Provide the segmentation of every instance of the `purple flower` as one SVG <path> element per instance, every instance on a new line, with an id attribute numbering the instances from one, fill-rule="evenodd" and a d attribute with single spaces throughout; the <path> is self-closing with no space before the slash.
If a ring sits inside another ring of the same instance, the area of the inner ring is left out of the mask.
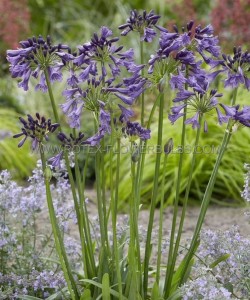
<path id="1" fill-rule="evenodd" d="M 100 121 L 101 127 L 104 131 L 105 132 L 109 133 L 110 135 L 111 131 L 111 124 L 110 126 L 111 122 L 110 113 L 106 112 L 102 107 L 100 110 Z"/>
<path id="2" fill-rule="evenodd" d="M 236 48 L 235 46 L 234 48 L 234 54 L 232 57 L 228 55 L 227 57 L 224 53 L 222 56 L 224 61 L 220 61 L 220 63 L 223 67 L 223 71 L 227 73 L 227 77 L 225 81 L 225 87 L 229 86 L 233 88 L 235 88 L 242 84 L 249 90 L 250 90 L 250 72 L 249 68 L 250 62 L 250 53 L 246 52 L 242 52 L 242 51 L 241 47 Z"/>
<path id="3" fill-rule="evenodd" d="M 203 28 L 201 28 L 200 24 L 199 26 L 195 28 L 195 35 L 194 37 L 197 43 L 196 42 L 196 47 L 197 51 L 201 54 L 204 59 L 205 62 L 209 63 L 209 60 L 205 54 L 206 53 L 208 53 L 217 58 L 220 54 L 220 48 L 218 45 L 219 43 L 218 38 L 213 36 L 214 31 L 212 25 L 210 24 Z"/>
<path id="4" fill-rule="evenodd" d="M 102 72 L 102 77 L 106 77 L 110 69 L 113 76 L 116 77 L 121 73 L 120 68 L 123 66 L 128 68 L 130 64 L 134 64 L 134 54 L 132 49 L 121 53 L 123 46 L 117 46 L 116 42 L 120 39 L 116 37 L 112 37 L 113 33 L 109 28 L 103 26 L 100 30 L 100 36 L 95 32 L 90 42 L 84 44 L 78 47 L 78 56 L 76 56 L 73 62 L 75 64 L 83 70 L 79 76 L 79 81 L 84 81 L 88 79 L 90 75 L 97 76 L 97 63 L 99 64 Z"/>
<path id="5" fill-rule="evenodd" d="M 178 71 L 178 75 L 172 75 L 171 73 L 171 77 L 170 82 L 169 82 L 172 89 L 182 89 L 184 85 L 187 81 L 186 77 L 183 74 L 179 69 Z"/>
<path id="6" fill-rule="evenodd" d="M 174 114 L 171 115 L 170 113 L 168 116 L 169 120 L 170 120 L 171 124 L 174 124 L 178 119 L 184 115 L 184 113 L 178 113 Z"/>
<path id="7" fill-rule="evenodd" d="M 33 150 L 37 149 L 38 145 L 43 142 L 44 139 L 48 141 L 48 133 L 53 133 L 59 126 L 59 124 L 57 123 L 52 124 L 50 119 L 46 120 L 45 117 L 41 117 L 39 113 L 36 113 L 36 118 L 33 118 L 31 115 L 27 115 L 28 118 L 26 122 L 21 116 L 19 119 L 23 126 L 22 129 L 21 127 L 22 132 L 13 136 L 13 138 L 17 138 L 23 136 L 25 136 L 23 138 L 18 145 L 18 147 L 22 147 L 24 143 L 29 136 L 32 140 L 32 148 Z"/>
<path id="8" fill-rule="evenodd" d="M 119 104 L 118 105 L 122 113 L 121 114 L 119 118 L 120 122 L 125 123 L 123 122 L 127 122 L 131 119 L 130 118 L 134 116 L 134 112 L 131 110 L 130 110 Z"/>
<path id="9" fill-rule="evenodd" d="M 194 129 L 200 127 L 199 120 L 199 112 L 197 112 L 194 116 L 190 118 L 185 121 L 185 124 L 192 124 L 192 128 Z"/>
<path id="10" fill-rule="evenodd" d="M 142 127 L 141 126 L 138 122 L 132 122 L 128 121 L 126 124 L 126 126 L 122 128 L 123 133 L 131 139 L 131 141 L 133 141 L 138 138 L 139 138 L 142 140 L 150 139 L 150 133 L 151 131 Z"/>
<path id="11" fill-rule="evenodd" d="M 58 154 L 48 160 L 48 162 L 51 166 L 55 168 L 59 168 L 60 170 L 61 166 L 61 161 L 63 157 L 63 151 L 60 151 Z"/>
<path id="12" fill-rule="evenodd" d="M 240 112 L 239 110 L 240 106 L 238 105 L 231 107 L 221 104 L 227 116 L 236 122 L 238 122 L 243 125 L 247 127 L 250 127 L 250 106 L 244 106 Z"/>
<path id="13" fill-rule="evenodd" d="M 141 41 L 150 42 L 152 42 L 154 38 L 156 35 L 154 28 L 156 28 L 161 31 L 166 32 L 168 31 L 165 28 L 158 26 L 157 23 L 160 17 L 159 15 L 155 15 L 153 10 L 152 10 L 148 13 L 144 10 L 141 16 L 137 11 L 138 10 L 131 10 L 129 18 L 128 18 L 126 23 L 118 27 L 121 31 L 122 29 L 121 35 L 125 36 L 126 35 L 131 31 L 135 31 L 139 33 Z"/>
<path id="14" fill-rule="evenodd" d="M 57 45 L 52 45 L 51 40 L 49 36 L 45 39 L 41 36 L 37 37 L 39 38 L 34 37 L 29 39 L 25 41 L 21 41 L 20 44 L 22 48 L 15 50 L 7 50 L 7 59 L 10 63 L 10 68 L 11 74 L 13 78 L 22 78 L 22 81 L 17 85 L 23 88 L 26 92 L 28 89 L 28 84 L 31 76 L 37 79 L 39 75 L 44 76 L 44 69 L 48 70 L 49 74 L 49 78 L 51 82 L 56 81 L 62 81 L 62 76 L 61 69 L 66 62 L 65 57 L 63 54 L 65 50 L 68 51 L 70 50 L 68 46 L 59 44 Z M 45 92 L 47 89 L 43 76 L 41 78 L 40 84 L 36 86 L 36 90 L 40 89 Z"/>
<path id="15" fill-rule="evenodd" d="M 157 54 L 151 55 L 149 62 L 150 67 L 147 73 L 152 74 L 154 71 L 154 67 L 157 61 L 160 65 L 164 63 L 168 66 L 165 68 L 164 73 L 168 72 L 168 75 L 175 73 L 178 66 L 181 64 L 182 69 L 187 70 L 198 75 L 201 71 L 200 64 L 201 66 L 201 61 L 197 61 L 196 58 L 195 52 L 198 52 L 206 63 L 213 63 L 211 57 L 218 57 L 220 53 L 220 49 L 218 45 L 218 38 L 213 36 L 213 30 L 211 25 L 209 25 L 203 29 L 199 26 L 195 28 L 195 34 L 193 34 L 192 30 L 194 22 L 190 21 L 186 27 L 186 32 L 183 26 L 181 34 L 176 25 L 173 26 L 175 32 L 162 32 L 159 41 L 159 48 L 156 53 Z M 164 76 L 162 72 L 158 75 Z"/>
<path id="16" fill-rule="evenodd" d="M 183 110 L 185 106 L 188 114 L 190 109 L 190 111 L 195 112 L 195 115 L 186 120 L 186 124 L 192 124 L 192 127 L 195 128 L 199 127 L 199 116 L 210 112 L 214 109 L 216 109 L 219 123 L 227 122 L 228 118 L 221 113 L 217 108 L 218 104 L 218 98 L 222 97 L 222 94 L 216 92 L 218 91 L 210 88 L 209 83 L 209 74 L 202 72 L 200 77 L 192 75 L 185 80 L 179 71 L 179 74 L 176 79 L 177 79 L 179 91 L 173 101 L 177 105 L 171 108 L 172 114 L 169 115 L 169 119 L 172 124 L 179 118 L 184 115 Z M 208 128 L 208 124 L 204 118 L 204 131 L 206 132 Z"/>
<path id="17" fill-rule="evenodd" d="M 229 117 L 222 114 L 218 108 L 216 106 L 216 108 L 218 119 L 219 124 L 222 125 L 222 123 L 227 123 L 229 119 Z"/>
<path id="18" fill-rule="evenodd" d="M 178 102 L 189 99 L 190 97 L 195 96 L 195 92 L 193 92 L 186 90 L 180 90 L 182 91 L 178 92 L 176 98 L 172 101 L 174 102 Z"/>
<path id="19" fill-rule="evenodd" d="M 94 146 L 99 145 L 99 144 L 101 140 L 105 135 L 106 132 L 105 131 L 101 126 L 99 130 L 95 135 L 94 135 L 86 140 L 85 143 L 86 144 L 91 145 L 89 146 Z"/>

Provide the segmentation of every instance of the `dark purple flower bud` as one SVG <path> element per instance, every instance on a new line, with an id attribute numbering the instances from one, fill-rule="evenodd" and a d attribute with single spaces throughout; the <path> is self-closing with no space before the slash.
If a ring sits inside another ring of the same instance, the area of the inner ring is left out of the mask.
<path id="1" fill-rule="evenodd" d="M 127 35 L 130 31 L 135 31 L 139 33 L 142 41 L 148 42 L 152 42 L 153 39 L 156 35 L 154 28 L 158 29 L 158 30 L 167 32 L 168 31 L 164 28 L 157 25 L 156 25 L 160 17 L 161 16 L 155 15 L 153 10 L 148 13 L 144 10 L 142 15 L 141 15 L 135 10 L 131 10 L 130 15 L 131 16 L 127 19 L 127 23 L 119 26 L 118 29 L 122 30 L 121 35 L 123 36 Z"/>
<path id="2" fill-rule="evenodd" d="M 150 139 L 150 133 L 151 131 L 142 127 L 141 126 L 138 122 L 132 122 L 128 121 L 126 125 L 127 126 L 123 128 L 124 135 L 130 137 L 131 141 L 133 141 L 139 138 L 142 140 Z"/>
<path id="3" fill-rule="evenodd" d="M 46 120 L 46 118 L 45 117 L 41 117 L 39 113 L 36 113 L 36 117 L 34 119 L 31 115 L 27 115 L 27 121 L 25 120 L 21 117 L 19 119 L 21 123 L 25 126 L 21 128 L 22 132 L 13 136 L 13 138 L 17 138 L 23 136 L 25 136 L 24 137 L 18 145 L 18 147 L 21 147 L 29 136 L 32 140 L 32 150 L 33 150 L 37 149 L 38 145 L 44 141 L 44 138 L 47 142 L 48 138 L 48 133 L 53 133 L 59 126 L 60 125 L 56 123 L 52 124 L 50 119 Z"/>
<path id="4" fill-rule="evenodd" d="M 173 140 L 171 137 L 166 143 L 164 146 L 164 153 L 167 155 L 171 153 L 173 149 Z"/>
<path id="5" fill-rule="evenodd" d="M 225 81 L 225 87 L 231 86 L 229 87 L 235 88 L 242 84 L 249 90 L 250 90 L 250 71 L 249 67 L 250 63 L 250 56 L 248 52 L 249 51 L 242 52 L 242 51 L 241 47 L 236 48 L 235 46 L 233 50 L 234 54 L 233 57 L 222 54 L 223 60 L 225 61 L 220 61 L 220 65 L 223 66 L 223 71 L 227 73 L 227 77 Z"/>

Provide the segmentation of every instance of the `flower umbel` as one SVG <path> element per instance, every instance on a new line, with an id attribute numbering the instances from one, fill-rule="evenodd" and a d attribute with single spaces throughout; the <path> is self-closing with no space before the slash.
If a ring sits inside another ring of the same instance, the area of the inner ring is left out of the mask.
<path id="1" fill-rule="evenodd" d="M 153 10 L 152 10 L 148 13 L 144 10 L 142 14 L 142 15 L 137 12 L 137 10 L 131 10 L 130 15 L 130 17 L 128 18 L 126 23 L 118 27 L 121 31 L 122 29 L 121 35 L 125 36 L 131 31 L 136 31 L 140 34 L 141 40 L 142 41 L 148 42 L 152 42 L 153 39 L 156 35 L 156 31 L 155 33 L 154 27 L 160 30 L 161 31 L 167 32 L 167 30 L 166 29 L 162 27 L 157 25 L 157 23 L 160 18 L 160 16 L 155 14 Z"/>
<path id="2" fill-rule="evenodd" d="M 225 81 L 225 87 L 229 86 L 233 88 L 235 88 L 242 84 L 249 90 L 250 90 L 250 54 L 248 51 L 242 52 L 242 51 L 241 47 L 236 48 L 235 46 L 234 48 L 234 54 L 232 57 L 228 55 L 227 57 L 224 53 L 223 56 L 222 54 L 224 61 L 221 62 L 221 65 L 223 65 L 224 69 L 227 73 L 228 77 Z"/>
<path id="3" fill-rule="evenodd" d="M 32 140 L 32 148 L 33 150 L 37 149 L 38 145 L 44 141 L 44 138 L 47 142 L 48 138 L 48 133 L 53 133 L 59 126 L 59 124 L 57 123 L 52 124 L 50 119 L 46 120 L 46 118 L 42 116 L 42 118 L 39 113 L 36 113 L 36 117 L 34 119 L 31 115 L 27 115 L 28 118 L 27 121 L 21 117 L 19 119 L 20 121 L 23 125 L 22 129 L 21 127 L 22 132 L 13 136 L 14 138 L 18 138 L 19 137 L 24 136 L 23 138 L 18 145 L 18 147 L 22 147 L 24 143 L 29 136 Z"/>
<path id="4" fill-rule="evenodd" d="M 125 136 L 130 138 L 131 142 L 132 142 L 139 138 L 142 140 L 145 140 L 150 139 L 150 132 L 152 132 L 148 129 L 143 128 L 138 122 L 132 122 L 128 121 L 126 124 L 126 126 L 122 129 Z"/>
<path id="5" fill-rule="evenodd" d="M 43 91 L 47 91 L 47 86 L 45 82 L 45 77 L 44 70 L 47 68 L 51 82 L 56 81 L 62 81 L 62 76 L 61 69 L 64 65 L 65 61 L 63 57 L 58 55 L 65 50 L 69 50 L 69 46 L 60 44 L 56 45 L 52 45 L 51 40 L 49 36 L 45 39 L 41 36 L 37 37 L 39 38 L 34 37 L 24 41 L 20 41 L 21 48 L 14 50 L 7 50 L 7 59 L 11 64 L 10 68 L 11 74 L 13 78 L 22 78 L 22 80 L 19 84 L 19 87 L 22 87 L 26 92 L 28 89 L 28 84 L 31 76 L 37 79 L 40 74 L 40 83 L 36 87 L 36 89 L 40 89 Z"/>

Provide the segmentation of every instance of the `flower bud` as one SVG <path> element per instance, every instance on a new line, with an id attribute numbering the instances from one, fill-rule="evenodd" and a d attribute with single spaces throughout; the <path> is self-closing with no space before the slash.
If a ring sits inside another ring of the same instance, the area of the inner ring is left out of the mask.
<path id="1" fill-rule="evenodd" d="M 164 146 L 164 153 L 167 155 L 171 153 L 173 149 L 173 140 L 171 137 Z"/>
<path id="2" fill-rule="evenodd" d="M 52 177 L 52 172 L 50 168 L 50 167 L 47 166 L 45 169 L 44 174 L 45 180 L 49 182 L 50 182 L 50 181 Z"/>
<path id="3" fill-rule="evenodd" d="M 133 152 L 131 156 L 132 162 L 136 163 L 137 162 L 138 162 L 140 155 L 139 147 L 136 147 Z"/>

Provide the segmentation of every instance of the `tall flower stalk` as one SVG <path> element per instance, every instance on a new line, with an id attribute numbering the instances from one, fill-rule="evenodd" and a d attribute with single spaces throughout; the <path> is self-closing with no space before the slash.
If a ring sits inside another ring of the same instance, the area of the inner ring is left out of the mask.
<path id="1" fill-rule="evenodd" d="M 147 291 L 148 285 L 148 281 L 149 263 L 150 257 L 151 239 L 153 227 L 155 209 L 158 191 L 158 184 L 160 169 L 160 165 L 162 150 L 162 140 L 163 126 L 164 104 L 164 95 L 165 94 L 161 93 L 159 103 L 159 109 L 158 128 L 157 149 L 159 149 L 156 154 L 155 173 L 154 184 L 152 192 L 152 196 L 151 200 L 150 209 L 149 219 L 147 233 L 146 244 L 145 248 L 144 269 L 144 274 L 143 287 L 144 291 Z"/>

